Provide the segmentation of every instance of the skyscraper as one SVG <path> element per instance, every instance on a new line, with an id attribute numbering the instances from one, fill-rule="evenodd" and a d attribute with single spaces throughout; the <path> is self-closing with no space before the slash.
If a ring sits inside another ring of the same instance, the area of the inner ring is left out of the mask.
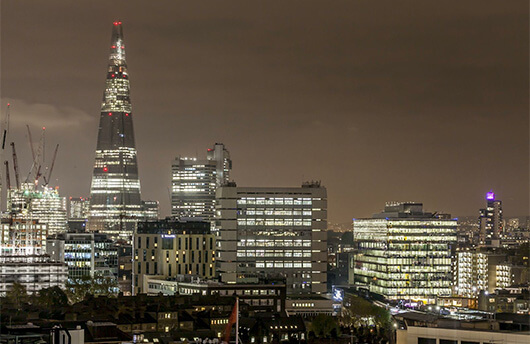
<path id="1" fill-rule="evenodd" d="M 480 209 L 479 214 L 479 244 L 485 246 L 493 246 L 497 247 L 500 245 L 499 238 L 503 231 L 502 220 L 502 204 L 501 200 L 497 200 L 493 191 L 491 191 L 486 194 L 487 207 L 484 209 Z"/>
<path id="2" fill-rule="evenodd" d="M 207 159 L 185 158 L 176 158 L 172 164 L 172 203 L 171 212 L 172 216 L 181 217 L 196 217 L 211 221 L 214 217 L 215 199 L 216 189 L 229 181 L 229 175 L 232 165 L 229 152 L 222 143 L 216 143 L 213 148 L 207 149 Z"/>
<path id="3" fill-rule="evenodd" d="M 109 62 L 107 70 L 105 88 L 101 110 L 99 130 L 91 189 L 90 208 L 88 226 L 88 230 L 96 230 L 116 236 L 122 236 L 127 237 L 131 235 L 136 222 L 143 217 L 143 211 L 140 193 L 140 183 L 138 175 L 137 156 L 134 137 L 129 79 L 125 55 L 125 48 L 121 22 L 114 22 L 111 41 Z"/>

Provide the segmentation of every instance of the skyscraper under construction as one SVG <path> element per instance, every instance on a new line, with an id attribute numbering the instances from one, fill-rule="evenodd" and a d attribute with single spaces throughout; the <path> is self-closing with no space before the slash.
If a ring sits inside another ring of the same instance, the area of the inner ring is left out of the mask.
<path id="1" fill-rule="evenodd" d="M 140 183 L 138 175 L 137 156 L 134 137 L 132 108 L 130 100 L 130 86 L 125 54 L 125 47 L 123 38 L 122 23 L 116 20 L 113 24 L 109 62 L 107 70 L 105 89 L 102 103 L 97 144 L 91 189 L 90 207 L 88 223 L 88 230 L 96 230 L 116 236 L 127 237 L 131 235 L 136 222 L 144 217 L 140 193 Z"/>

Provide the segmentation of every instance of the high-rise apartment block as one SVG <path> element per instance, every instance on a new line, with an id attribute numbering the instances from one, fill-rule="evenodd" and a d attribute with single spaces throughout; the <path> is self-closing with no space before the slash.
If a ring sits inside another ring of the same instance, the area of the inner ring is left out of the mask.
<path id="1" fill-rule="evenodd" d="M 480 209 L 479 222 L 479 244 L 483 246 L 491 246 L 498 247 L 500 244 L 499 240 L 503 230 L 502 202 L 495 197 L 495 193 L 491 191 L 486 194 L 487 207 L 483 209 Z"/>
<path id="2" fill-rule="evenodd" d="M 446 215 L 424 212 L 422 203 L 409 203 L 393 202 L 386 204 L 384 211 L 375 215 L 370 219 L 354 219 L 353 224 L 354 241 L 356 245 L 355 264 L 354 270 L 356 283 L 365 284 L 370 291 L 390 300 L 413 300 L 434 303 L 436 296 L 443 295 L 447 296 L 451 295 L 452 276 L 451 271 L 451 251 L 456 242 L 457 220 Z"/>
<path id="3" fill-rule="evenodd" d="M 58 190 L 44 186 L 37 186 L 33 183 L 22 183 L 19 189 L 9 189 L 7 196 L 7 211 L 11 218 L 15 219 L 31 221 L 37 221 L 41 224 L 46 224 L 48 234 L 52 234 L 66 232 L 67 228 L 67 221 L 66 198 L 59 195 Z"/>
<path id="4" fill-rule="evenodd" d="M 134 136 L 132 106 L 131 107 L 129 77 L 125 55 L 125 47 L 121 22 L 114 22 L 111 41 L 109 63 L 107 68 L 105 89 L 101 109 L 98 137 L 91 189 L 88 229 L 126 238 L 131 236 L 137 222 L 144 218 L 140 192 L 140 182 L 138 174 L 137 155 Z"/>
<path id="5" fill-rule="evenodd" d="M 144 293 L 147 289 L 146 276 L 154 276 L 158 278 L 174 278 L 178 275 L 189 275 L 204 278 L 212 278 L 216 276 L 215 261 L 216 237 L 210 230 L 210 223 L 201 221 L 179 221 L 167 219 L 154 222 L 140 222 L 133 238 L 133 261 L 132 265 L 133 283 L 133 294 Z"/>
<path id="6" fill-rule="evenodd" d="M 217 216 L 215 230 L 218 236 L 217 267 L 222 282 L 231 283 L 251 283 L 263 278 L 285 278 L 288 294 L 317 294 L 326 293 L 327 253 L 326 239 L 327 221 L 327 190 L 318 183 L 306 183 L 301 187 L 280 187 L 276 188 L 224 186 L 217 190 Z"/>
<path id="7" fill-rule="evenodd" d="M 199 160 L 195 158 L 176 158 L 172 164 L 172 194 L 171 215 L 177 217 L 197 217 L 205 220 L 212 221 L 214 217 L 215 201 L 215 197 L 216 189 L 229 181 L 229 176 L 232 165 L 229 152 L 222 143 L 216 143 L 213 148 L 208 149 L 207 154 L 207 158 Z"/>

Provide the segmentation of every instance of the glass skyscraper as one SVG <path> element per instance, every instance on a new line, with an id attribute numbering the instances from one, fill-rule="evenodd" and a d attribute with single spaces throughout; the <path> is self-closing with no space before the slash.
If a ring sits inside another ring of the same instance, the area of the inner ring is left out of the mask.
<path id="1" fill-rule="evenodd" d="M 107 70 L 105 88 L 101 110 L 99 130 L 91 189 L 88 230 L 96 230 L 116 236 L 130 237 L 136 222 L 143 217 L 143 211 L 140 193 L 140 183 L 138 175 L 137 156 L 134 137 L 132 108 L 130 100 L 130 92 L 129 77 L 125 55 L 125 47 L 121 22 L 114 22 L 113 26 L 109 62 Z"/>

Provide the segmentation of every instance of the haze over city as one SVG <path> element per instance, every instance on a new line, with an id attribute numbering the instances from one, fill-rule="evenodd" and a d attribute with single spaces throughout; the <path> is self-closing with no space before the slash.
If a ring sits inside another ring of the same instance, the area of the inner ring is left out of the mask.
<path id="1" fill-rule="evenodd" d="M 59 1 L 1 1 L 1 111 L 3 116 L 6 102 L 11 102 L 11 139 L 18 144 L 22 172 L 31 167 L 25 124 L 31 125 L 35 135 L 45 125 L 49 158 L 55 143 L 60 144 L 53 180 L 63 196 L 88 196 L 110 40 L 110 23 L 118 19 L 123 22 L 130 76 L 136 140 L 143 199 L 160 200 L 162 215 L 169 215 L 170 162 L 177 156 L 205 156 L 207 148 L 220 141 L 229 149 L 234 166 L 231 176 L 239 186 L 298 186 L 305 180 L 321 180 L 328 191 L 329 222 L 349 222 L 352 217 L 368 217 L 382 209 L 386 200 L 421 201 L 429 211 L 445 211 L 456 216 L 475 216 L 488 190 L 494 190 L 503 203 L 506 217 L 529 215 L 528 74 L 528 1 L 466 3 L 405 1 L 399 6 L 388 6 L 391 2 L 334 2 L 332 7 L 310 1 L 281 3 L 213 2 L 195 4 L 167 1 L 151 3 L 122 1 L 71 2 Z"/>

